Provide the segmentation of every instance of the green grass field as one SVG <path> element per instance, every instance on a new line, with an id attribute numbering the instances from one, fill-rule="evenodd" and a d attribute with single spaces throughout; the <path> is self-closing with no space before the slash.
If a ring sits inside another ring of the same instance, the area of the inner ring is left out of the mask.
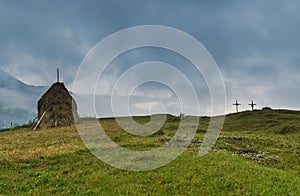
<path id="1" fill-rule="evenodd" d="M 0 132 L 0 194 L 4 195 L 25 194 L 59 194 L 114 195 L 118 194 L 131 195 L 263 195 L 300 195 L 300 112 L 296 111 L 263 109 L 251 112 L 248 111 L 226 115 L 225 123 L 220 136 L 214 147 L 209 153 L 202 157 L 197 154 L 200 144 L 192 143 L 187 150 L 174 161 L 162 167 L 153 170 L 136 172 L 120 170 L 102 162 L 89 152 L 80 138 L 75 126 L 32 131 L 28 128 L 20 128 L 12 131 Z M 179 123 L 180 117 L 168 116 L 167 121 L 157 134 L 149 137 L 134 136 L 126 132 L 119 127 L 114 119 L 100 119 L 101 124 L 111 139 L 121 146 L 134 150 L 147 150 L 156 148 L 165 144 L 175 133 Z M 204 137 L 209 121 L 209 117 L 201 117 L 195 138 L 200 140 Z M 142 124 L 149 121 L 150 117 L 135 117 L 136 121 Z"/>

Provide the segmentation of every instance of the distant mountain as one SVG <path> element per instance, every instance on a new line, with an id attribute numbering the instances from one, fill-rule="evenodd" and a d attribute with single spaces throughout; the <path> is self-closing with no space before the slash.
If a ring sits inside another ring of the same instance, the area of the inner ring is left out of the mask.
<path id="1" fill-rule="evenodd" d="M 0 70 L 0 128 L 10 127 L 11 123 L 16 124 L 23 124 L 35 118 L 37 113 L 37 101 L 48 88 L 48 86 L 38 86 L 28 85 L 20 81 L 2 70 Z"/>
<path id="2" fill-rule="evenodd" d="M 49 87 L 45 86 L 40 86 L 28 85 L 20 81 L 7 73 L 0 69 L 0 88 L 10 90 L 17 91 L 21 91 L 25 93 L 41 93 L 39 92 L 44 91 Z"/>

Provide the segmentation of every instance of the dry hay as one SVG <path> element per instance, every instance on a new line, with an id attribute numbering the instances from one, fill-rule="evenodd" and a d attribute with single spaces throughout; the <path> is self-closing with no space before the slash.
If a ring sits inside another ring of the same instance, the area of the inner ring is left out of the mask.
<path id="1" fill-rule="evenodd" d="M 38 102 L 38 128 L 44 128 L 64 126 L 68 126 L 78 122 L 79 118 L 77 111 L 77 106 L 75 100 L 71 96 L 66 88 L 63 83 L 58 82 L 53 84 L 50 88 L 42 97 Z"/>

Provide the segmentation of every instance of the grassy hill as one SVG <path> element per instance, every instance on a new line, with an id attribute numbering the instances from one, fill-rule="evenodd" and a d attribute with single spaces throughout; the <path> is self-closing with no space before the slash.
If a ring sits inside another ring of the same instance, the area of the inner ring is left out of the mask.
<path id="1" fill-rule="evenodd" d="M 109 166 L 98 159 L 88 151 L 80 138 L 75 126 L 32 131 L 26 128 L 0 133 L 0 194 L 20 194 L 24 193 L 37 194 L 107 194 L 111 195 L 120 194 L 135 195 L 139 194 L 172 195 L 197 195 L 201 194 L 218 195 L 298 195 L 300 191 L 300 112 L 296 111 L 263 109 L 252 112 L 248 111 L 227 115 L 222 132 L 214 148 L 205 157 L 199 157 L 197 153 L 200 144 L 192 143 L 186 151 L 174 161 L 160 168 L 151 171 L 135 172 L 125 171 Z M 168 116 L 167 121 L 157 134 L 149 137 L 140 137 L 131 135 L 120 128 L 114 119 L 100 119 L 101 124 L 112 140 L 124 147 L 135 150 L 148 150 L 161 146 L 173 136 L 179 123 L 179 117 Z M 209 117 L 201 117 L 195 138 L 200 140 L 204 137 L 209 121 Z M 149 121 L 150 117 L 135 117 L 136 121 L 142 124 Z"/>

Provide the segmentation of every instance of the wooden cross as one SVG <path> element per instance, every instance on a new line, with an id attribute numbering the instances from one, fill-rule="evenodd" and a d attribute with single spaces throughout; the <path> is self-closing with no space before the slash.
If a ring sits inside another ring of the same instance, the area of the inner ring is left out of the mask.
<path id="1" fill-rule="evenodd" d="M 237 106 L 236 107 L 236 111 L 238 112 L 238 108 L 240 104 L 241 106 L 240 102 L 239 104 L 237 99 L 236 101 L 233 105 Z"/>
<path id="2" fill-rule="evenodd" d="M 253 112 L 254 109 L 255 104 L 256 105 L 253 101 L 252 99 L 250 104 L 247 105 L 250 105 L 252 109 Z"/>

